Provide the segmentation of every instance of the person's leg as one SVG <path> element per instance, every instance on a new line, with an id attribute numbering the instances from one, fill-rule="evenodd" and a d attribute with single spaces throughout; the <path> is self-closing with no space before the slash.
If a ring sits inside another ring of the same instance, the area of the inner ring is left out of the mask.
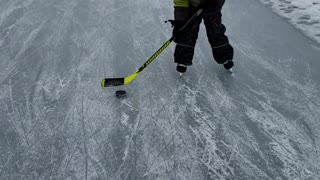
<path id="1" fill-rule="evenodd" d="M 234 52 L 233 48 L 229 43 L 228 37 L 226 35 L 225 36 L 226 28 L 222 23 L 222 21 L 221 16 L 222 18 L 221 10 L 224 4 L 225 0 L 217 0 L 216 2 L 206 9 L 205 9 L 203 13 L 203 17 L 206 29 L 209 42 L 210 43 L 212 48 L 213 56 L 217 63 L 222 64 L 224 64 L 231 60 L 232 61 Z M 228 69 L 230 69 L 233 65 L 231 61 L 232 65 L 232 66 L 224 66 Z"/>
<path id="2" fill-rule="evenodd" d="M 175 40 L 176 44 L 174 55 L 174 62 L 178 64 L 182 64 L 188 66 L 192 65 L 192 62 L 194 54 L 194 50 L 198 36 L 199 29 L 202 19 L 203 18 L 199 17 L 192 22 L 190 24 L 186 29 L 181 32 L 180 33 Z"/>

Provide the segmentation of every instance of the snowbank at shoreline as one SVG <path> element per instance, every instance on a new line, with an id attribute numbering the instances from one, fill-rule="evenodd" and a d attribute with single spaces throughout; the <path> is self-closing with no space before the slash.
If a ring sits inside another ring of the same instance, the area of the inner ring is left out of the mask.
<path id="1" fill-rule="evenodd" d="M 269 5 L 273 8 L 275 12 L 279 13 L 282 16 L 286 18 L 294 25 L 299 29 L 306 33 L 308 36 L 320 43 L 320 1 L 318 0 L 261 0 L 262 3 Z"/>

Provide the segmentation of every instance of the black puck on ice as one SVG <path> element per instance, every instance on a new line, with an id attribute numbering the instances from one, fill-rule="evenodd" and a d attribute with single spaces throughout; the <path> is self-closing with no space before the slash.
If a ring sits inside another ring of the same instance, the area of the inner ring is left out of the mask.
<path id="1" fill-rule="evenodd" d="M 116 96 L 117 98 L 121 98 L 126 96 L 126 91 L 122 90 L 118 90 L 117 92 L 116 90 Z"/>

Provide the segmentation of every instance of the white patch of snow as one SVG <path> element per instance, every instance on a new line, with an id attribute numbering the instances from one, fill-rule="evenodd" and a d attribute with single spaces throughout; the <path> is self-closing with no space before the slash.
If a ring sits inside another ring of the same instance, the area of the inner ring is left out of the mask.
<path id="1" fill-rule="evenodd" d="M 318 0 L 270 0 L 266 1 L 264 0 L 260 0 L 265 4 L 267 4 L 271 6 L 274 10 L 276 12 L 282 16 L 288 19 L 294 25 L 299 29 L 306 33 L 308 36 L 320 43 L 320 1 Z"/>

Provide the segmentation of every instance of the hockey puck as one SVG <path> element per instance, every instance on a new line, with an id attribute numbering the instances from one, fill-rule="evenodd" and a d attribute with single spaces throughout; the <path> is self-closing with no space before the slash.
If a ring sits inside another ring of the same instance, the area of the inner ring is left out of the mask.
<path id="1" fill-rule="evenodd" d="M 126 96 L 126 91 L 122 90 L 118 90 L 117 92 L 116 90 L 116 96 L 117 98 L 121 98 Z"/>

